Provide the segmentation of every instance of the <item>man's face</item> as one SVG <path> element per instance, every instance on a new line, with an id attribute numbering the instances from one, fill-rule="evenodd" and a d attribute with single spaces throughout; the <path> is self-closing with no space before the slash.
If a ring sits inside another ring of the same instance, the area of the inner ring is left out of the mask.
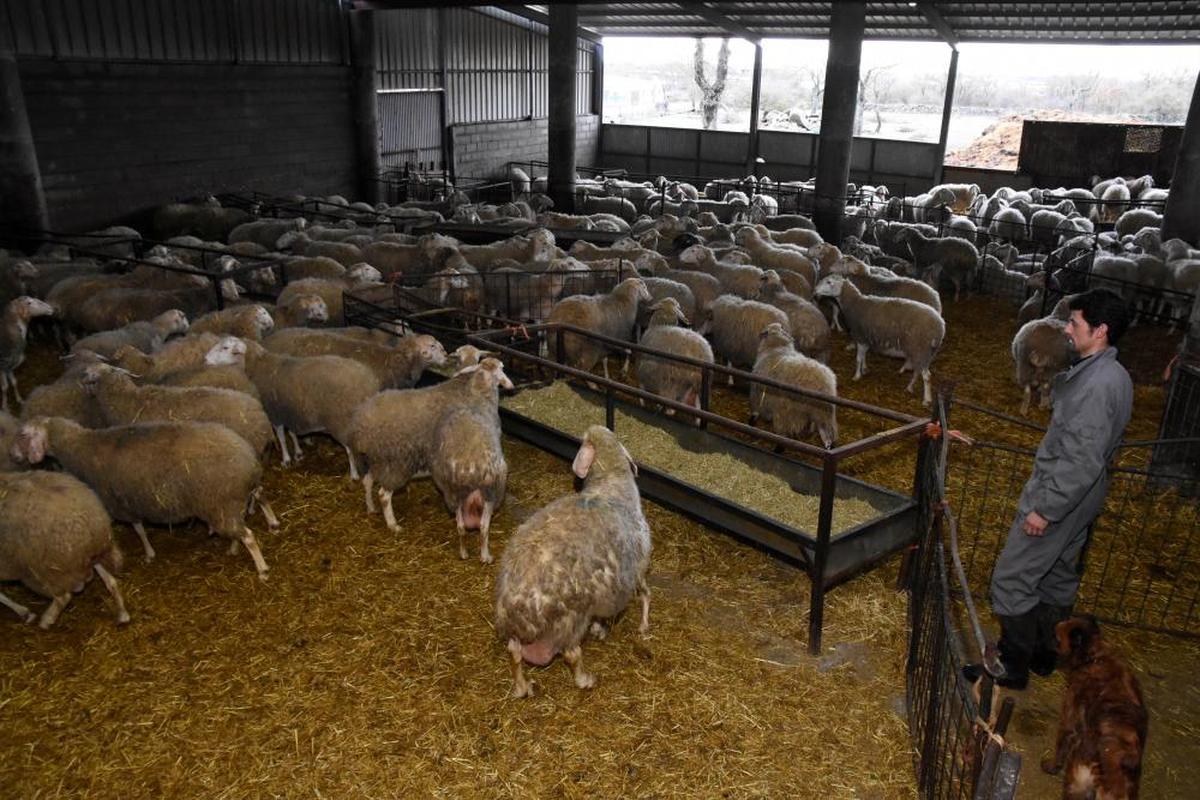
<path id="1" fill-rule="evenodd" d="M 1107 326 L 1103 324 L 1095 327 L 1090 326 L 1084 319 L 1081 310 L 1072 310 L 1064 332 L 1078 354 L 1082 357 L 1089 356 L 1103 348 L 1107 343 Z"/>

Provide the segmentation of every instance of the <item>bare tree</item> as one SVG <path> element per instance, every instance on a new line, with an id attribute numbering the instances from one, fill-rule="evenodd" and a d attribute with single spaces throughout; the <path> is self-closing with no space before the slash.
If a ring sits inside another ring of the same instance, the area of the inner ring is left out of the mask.
<path id="1" fill-rule="evenodd" d="M 799 77 L 807 88 L 809 111 L 813 116 L 821 112 L 821 103 L 824 92 L 824 74 L 804 64 L 799 70 Z"/>
<path id="2" fill-rule="evenodd" d="M 720 48 L 718 54 L 714 79 L 710 82 L 705 74 L 704 63 L 704 40 L 697 37 L 694 53 L 694 80 L 702 95 L 701 100 L 702 126 L 707 130 L 714 127 L 722 95 L 725 91 L 730 51 L 729 37 L 722 37 Z"/>
<path id="3" fill-rule="evenodd" d="M 1050 91 L 1052 97 L 1061 98 L 1065 101 L 1068 110 L 1081 110 L 1096 91 L 1100 84 L 1100 75 L 1095 72 L 1085 74 L 1070 74 L 1057 76 L 1051 80 Z"/>
<path id="4" fill-rule="evenodd" d="M 882 127 L 882 118 L 879 105 L 890 91 L 894 83 L 894 77 L 888 72 L 896 65 L 884 65 L 869 68 L 859 76 L 858 97 L 853 134 L 860 136 L 862 132 L 864 107 L 868 102 L 872 103 L 875 116 L 876 125 L 873 132 L 878 133 Z"/>

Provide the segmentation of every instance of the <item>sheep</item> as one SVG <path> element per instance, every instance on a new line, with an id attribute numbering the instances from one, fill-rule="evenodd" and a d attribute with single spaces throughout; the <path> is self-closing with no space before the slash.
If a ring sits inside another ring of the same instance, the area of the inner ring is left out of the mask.
<path id="1" fill-rule="evenodd" d="M 190 275 L 194 284 L 187 288 L 169 289 L 117 288 L 99 292 L 85 300 L 77 307 L 65 309 L 65 316 L 74 324 L 86 331 L 99 332 L 122 326 L 131 322 L 151 319 L 167 310 L 180 309 L 191 319 L 213 308 L 215 303 L 214 290 L 207 279 Z M 217 290 L 226 301 L 236 301 L 240 294 L 233 280 L 225 279 L 218 282 Z M 233 268 L 227 264 L 226 269 Z"/>
<path id="2" fill-rule="evenodd" d="M 924 235 L 919 231 L 910 229 L 900 232 L 899 240 L 906 243 L 916 266 L 924 269 L 930 274 L 930 282 L 936 289 L 939 276 L 946 275 L 955 286 L 955 300 L 959 299 L 962 284 L 969 283 L 979 265 L 979 252 L 972 243 L 956 237 L 932 238 Z"/>
<path id="3" fill-rule="evenodd" d="M 812 303 L 800 296 L 788 291 L 782 281 L 774 270 L 768 270 L 765 274 L 762 286 L 756 299 L 783 311 L 788 317 L 788 330 L 796 343 L 797 349 L 806 355 L 823 363 L 828 361 L 830 350 L 830 331 L 829 324 L 819 309 Z"/>
<path id="4" fill-rule="evenodd" d="M 1024 393 L 1020 412 L 1023 416 L 1028 413 L 1032 392 L 1036 389 L 1040 394 L 1039 408 L 1049 408 L 1051 400 L 1051 386 L 1054 376 L 1069 366 L 1074 353 L 1071 343 L 1065 333 L 1066 321 L 1052 311 L 1051 315 L 1024 323 L 1013 338 L 1011 352 L 1015 367 L 1015 381 Z"/>
<path id="5" fill-rule="evenodd" d="M 641 304 L 636 324 L 640 328 L 646 328 L 651 312 L 649 306 L 668 297 L 675 299 L 685 317 L 689 319 L 697 316 L 697 303 L 695 297 L 690 288 L 686 285 L 669 279 L 656 277 L 642 278 L 651 297 L 650 301 Z"/>
<path id="6" fill-rule="evenodd" d="M 1162 253 L 1165 260 L 1169 262 L 1179 260 L 1200 258 L 1200 250 L 1194 249 L 1185 240 L 1178 238 L 1173 238 L 1166 241 L 1161 244 Z"/>
<path id="7" fill-rule="evenodd" d="M 275 322 L 270 313 L 264 306 L 255 304 L 234 306 L 218 311 L 214 311 L 204 315 L 195 320 L 191 327 L 192 333 L 210 333 L 220 335 L 230 335 L 249 339 L 260 340 L 274 328 Z"/>
<path id="8" fill-rule="evenodd" d="M 857 349 L 855 381 L 866 375 L 866 355 L 870 349 L 882 354 L 906 359 L 901 371 L 911 368 L 914 372 L 906 390 L 912 393 L 918 374 L 923 378 L 923 403 L 928 406 L 932 404 L 932 394 L 930 366 L 944 339 L 945 323 L 940 315 L 927 305 L 898 297 L 877 297 L 863 294 L 844 276 L 835 274 L 822 279 L 815 291 L 816 297 L 829 297 L 836 301 Z"/>
<path id="9" fill-rule="evenodd" d="M 285 468 L 294 460 L 286 445 L 285 432 L 291 435 L 296 461 L 303 457 L 298 436 L 326 432 L 347 450 L 350 479 L 358 481 L 357 461 L 349 446 L 350 421 L 354 408 L 380 390 L 380 382 L 373 372 L 362 363 L 336 356 L 295 357 L 267 351 L 261 344 L 224 336 L 205 356 L 207 366 L 244 365 L 243 369 L 258 389 L 264 408 L 274 427 Z"/>
<path id="10" fill-rule="evenodd" d="M 573 326 L 615 339 L 630 340 L 636 322 L 639 302 L 652 299 L 645 283 L 640 278 L 627 278 L 607 294 L 594 296 L 575 295 L 556 302 L 548 318 L 548 323 Z M 605 346 L 566 331 L 562 337 L 563 353 L 556 353 L 553 345 L 550 354 L 577 369 L 589 371 L 602 361 L 605 378 L 609 378 Z M 551 343 L 559 337 L 551 337 Z"/>
<path id="11" fill-rule="evenodd" d="M 571 669 L 576 687 L 592 688 L 596 678 L 584 670 L 580 643 L 589 631 L 602 636 L 609 621 L 620 615 L 635 595 L 641 597 L 641 633 L 648 631 L 650 600 L 646 577 L 652 547 L 650 530 L 642 511 L 636 480 L 636 464 L 614 434 L 601 426 L 591 426 L 584 434 L 571 469 L 584 481 L 582 491 L 561 497 L 536 512 L 515 531 L 502 557 L 495 582 L 495 631 L 511 653 L 514 697 L 533 696 L 533 684 L 525 679 L 522 662 L 545 666 L 560 652 Z"/>
<path id="12" fill-rule="evenodd" d="M 277 330 L 294 327 L 307 327 L 311 325 L 323 325 L 330 320 L 329 310 L 324 299 L 318 294 L 296 294 L 283 303 L 278 303 L 274 306 L 266 308 L 273 320 L 273 328 Z"/>
<path id="13" fill-rule="evenodd" d="M 694 267 L 717 278 L 724 291 L 746 299 L 752 298 L 757 294 L 763 279 L 764 271 L 755 266 L 735 264 L 719 261 L 712 249 L 704 245 L 692 245 L 679 254 L 679 264 L 685 268 Z"/>
<path id="14" fill-rule="evenodd" d="M 845 275 L 862 293 L 882 297 L 898 297 L 926 304 L 941 315 L 942 305 L 938 292 L 927 284 L 921 281 L 896 275 L 884 268 L 867 265 L 855 258 L 847 256 L 832 267 L 831 273 Z"/>
<path id="15" fill-rule="evenodd" d="M 234 228 L 229 234 L 227 242 L 231 245 L 240 242 L 252 242 L 260 245 L 270 250 L 275 250 L 280 248 L 279 240 L 287 234 L 303 230 L 307 224 L 307 220 L 302 217 L 288 219 L 262 219 L 244 223 Z"/>
<path id="16" fill-rule="evenodd" d="M 981 192 L 979 185 L 975 184 L 940 184 L 930 189 L 929 195 L 948 205 L 955 214 L 964 214 Z"/>
<path id="17" fill-rule="evenodd" d="M 757 357 L 758 335 L 769 323 L 777 322 L 786 327 L 790 327 L 790 322 L 785 312 L 769 304 L 740 298 L 725 294 L 711 305 L 711 338 L 715 352 L 723 358 L 728 365 L 749 371 Z"/>
<path id="18" fill-rule="evenodd" d="M 687 286 L 691 291 L 695 301 L 696 311 L 695 316 L 700 319 L 690 318 L 700 327 L 707 319 L 707 310 L 711 305 L 722 293 L 722 287 L 719 280 L 715 277 L 706 273 L 688 270 L 677 270 L 666 268 L 660 268 L 653 271 L 654 277 L 670 280 Z"/>
<path id="19" fill-rule="evenodd" d="M 547 317 L 566 286 L 571 269 L 569 265 L 551 266 L 547 272 L 533 273 L 513 267 L 502 267 L 493 270 L 486 275 L 484 281 L 486 311 L 500 317 L 518 321 L 541 321 Z M 564 259 L 561 261 L 576 261 L 573 259 Z"/>
<path id="20" fill-rule="evenodd" d="M 238 208 L 224 208 L 214 200 L 200 204 L 176 203 L 164 205 L 154 212 L 151 225 L 152 229 L 160 238 L 165 239 L 184 234 L 194 234 L 208 240 L 225 240 L 229 233 L 238 226 L 253 219 L 248 212 Z"/>
<path id="21" fill-rule="evenodd" d="M 636 207 L 630 200 L 619 197 L 588 196 L 583 198 L 579 206 L 580 213 L 587 215 L 602 213 L 615 215 L 627 223 L 631 223 L 635 221 L 638 215 L 638 211 Z"/>
<path id="22" fill-rule="evenodd" d="M 238 391 L 207 387 L 137 386 L 128 373 L 108 365 L 96 364 L 84 371 L 81 381 L 84 390 L 95 397 L 102 416 L 109 427 L 145 422 L 211 422 L 223 425 L 241 436 L 261 459 L 273 439 L 272 427 L 261 404 L 256 398 Z"/>
<path id="23" fill-rule="evenodd" d="M 291 328 L 268 337 L 262 344 L 269 352 L 300 357 L 325 356 L 338 356 L 356 361 L 368 367 L 378 379 L 382 388 L 389 389 L 407 388 L 415 385 L 427 367 L 445 365 L 446 351 L 436 338 L 424 334 L 403 337 L 394 347 L 367 340 L 342 335 L 336 332 L 316 329 Z"/>
<path id="24" fill-rule="evenodd" d="M 119 329 L 93 334 L 76 341 L 72 348 L 73 354 L 85 349 L 105 358 L 112 358 L 123 346 L 130 346 L 144 353 L 151 353 L 161 348 L 167 339 L 174 335 L 187 333 L 190 327 L 186 315 L 178 309 L 172 309 L 161 314 L 149 321 L 133 322 Z"/>
<path id="25" fill-rule="evenodd" d="M 1129 186 L 1123 183 L 1113 183 L 1104 189 L 1099 195 L 1101 200 L 1100 213 L 1100 222 L 1114 223 L 1127 207 L 1128 209 L 1131 196 Z"/>
<path id="26" fill-rule="evenodd" d="M 1155 211 L 1147 208 L 1133 208 L 1122 213 L 1116 221 L 1113 230 L 1121 237 L 1133 235 L 1144 228 L 1161 228 L 1163 216 Z"/>
<path id="27" fill-rule="evenodd" d="M 810 218 L 797 214 L 779 214 L 762 220 L 759 224 L 774 232 L 781 232 L 796 229 L 805 229 L 815 232 L 817 227 Z"/>
<path id="28" fill-rule="evenodd" d="M 116 624 L 128 623 L 130 618 L 113 572 L 119 572 L 123 562 L 122 553 L 113 540 L 110 517 L 97 495 L 79 480 L 68 474 L 45 471 L 0 474 L 0 581 L 19 581 L 32 591 L 52 600 L 37 620 L 39 627 L 44 630 L 52 626 L 75 593 L 81 591 L 93 575 L 99 576 L 116 604 Z M 26 623 L 33 622 L 35 615 L 0 592 L 0 603 L 11 609 Z"/>
<path id="29" fill-rule="evenodd" d="M 700 334 L 685 327 L 690 322 L 674 297 L 668 297 L 650 306 L 652 313 L 648 321 L 648 326 L 640 341 L 643 346 L 667 353 L 709 363 L 714 363 L 712 347 Z M 671 400 L 700 407 L 699 397 L 702 373 L 698 368 L 644 353 L 639 353 L 636 373 L 642 390 L 666 397 Z M 671 416 L 675 410 L 668 408 L 666 413 Z"/>
<path id="30" fill-rule="evenodd" d="M 199 333 L 189 335 L 169 342 L 160 350 L 152 354 L 143 353 L 130 346 L 123 346 L 114 355 L 112 361 L 115 365 L 137 375 L 145 382 L 157 382 L 174 373 L 187 369 L 192 369 L 203 365 L 205 355 L 220 338 L 214 333 Z"/>
<path id="31" fill-rule="evenodd" d="M 791 438 L 799 438 L 815 431 L 827 449 L 832 447 L 838 436 L 835 404 L 782 393 L 778 390 L 752 383 L 750 391 L 751 425 L 759 418 L 770 424 L 774 433 Z M 760 334 L 757 357 L 753 369 L 755 375 L 799 388 L 832 396 L 837 394 L 836 377 L 832 369 L 796 350 L 793 338 L 784 326 L 772 322 Z"/>
<path id="32" fill-rule="evenodd" d="M 378 269 L 381 273 L 390 275 L 396 273 L 407 275 L 424 273 L 430 271 L 432 262 L 430 253 L 420 244 L 399 244 L 388 242 L 374 242 L 362 249 L 363 261 Z"/>
<path id="33" fill-rule="evenodd" d="M 465 539 L 467 530 L 476 529 L 480 531 L 480 562 L 493 563 L 488 540 L 492 514 L 504 500 L 508 471 L 501 444 L 497 397 L 491 397 L 455 408 L 446 413 L 434 432 L 436 447 L 430 466 L 430 474 L 448 509 L 455 514 L 460 558 L 467 559 Z"/>
<path id="34" fill-rule="evenodd" d="M 1106 288 L 1116 293 L 1129 302 L 1133 299 L 1134 287 L 1138 279 L 1138 271 L 1136 263 L 1130 258 L 1097 253 L 1093 260 L 1090 273 L 1091 277 L 1090 285 L 1094 288 Z"/>
<path id="35" fill-rule="evenodd" d="M 65 357 L 66 369 L 57 381 L 37 387 L 27 397 L 21 409 L 21 420 L 26 421 L 41 416 L 65 417 L 71 419 L 88 428 L 105 428 L 105 421 L 93 398 L 85 392 L 80 382 L 85 369 L 94 364 L 103 363 L 100 357 L 89 351 L 82 351 Z"/>
<path id="36" fill-rule="evenodd" d="M 510 389 L 514 386 L 505 374 L 501 362 L 493 358 L 485 358 L 476 365 L 461 369 L 448 380 L 433 386 L 416 389 L 383 391 L 361 403 L 352 414 L 348 433 L 352 452 L 365 461 L 367 468 L 363 481 L 367 512 L 375 513 L 372 490 L 378 489 L 386 525 L 391 531 L 399 531 L 392 505 L 392 496 L 414 478 L 430 472 L 437 444 L 433 435 L 443 417 L 457 408 L 489 401 L 494 404 L 500 387 Z"/>
<path id="37" fill-rule="evenodd" d="M 13 446 L 14 457 L 35 466 L 50 454 L 63 468 L 92 487 L 114 519 L 132 524 L 140 539 L 148 562 L 156 556 L 143 527 L 144 523 L 172 525 L 196 517 L 207 524 L 211 532 L 231 539 L 231 553 L 236 552 L 238 542 L 246 546 L 261 580 L 265 580 L 268 568 L 251 529 L 244 522 L 252 500 L 260 504 L 272 530 L 279 522 L 261 496 L 262 467 L 248 442 L 223 425 L 202 422 L 150 423 L 90 430 L 63 418 L 37 418 L 22 425 Z"/>
<path id="38" fill-rule="evenodd" d="M 285 271 L 288 281 L 316 278 L 331 280 L 336 280 L 344 278 L 347 268 L 336 260 L 323 256 L 305 256 L 287 260 L 280 268 Z"/>
<path id="39" fill-rule="evenodd" d="M 1025 218 L 1018 209 L 1008 207 L 999 209 L 992 218 L 988 227 L 988 232 L 993 238 L 1005 241 L 1020 242 L 1026 238 L 1027 227 Z"/>
<path id="40" fill-rule="evenodd" d="M 8 409 L 8 391 L 10 387 L 17 403 L 23 403 L 18 387 L 14 371 L 24 363 L 28 327 L 31 320 L 37 317 L 54 315 L 55 310 L 52 306 L 41 300 L 27 296 L 21 296 L 11 301 L 5 306 L 3 314 L 0 318 L 0 406 L 6 413 Z"/>
<path id="41" fill-rule="evenodd" d="M 325 302 L 327 317 L 326 322 L 344 326 L 343 291 L 360 291 L 369 287 L 381 285 L 382 277 L 378 270 L 367 264 L 360 264 L 350 269 L 344 279 L 338 280 L 317 279 L 313 278 L 290 282 L 280 293 L 276 299 L 277 308 L 287 306 L 301 295 L 317 295 Z M 276 318 L 277 327 L 283 327 Z"/>

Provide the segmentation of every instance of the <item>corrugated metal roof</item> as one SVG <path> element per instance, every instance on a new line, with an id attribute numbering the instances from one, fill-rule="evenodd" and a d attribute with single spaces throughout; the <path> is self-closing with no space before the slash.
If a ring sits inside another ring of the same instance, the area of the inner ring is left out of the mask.
<path id="1" fill-rule="evenodd" d="M 1159 0 L 1155 2 L 1122 2 L 1100 0 L 1093 2 L 1039 3 L 979 2 L 867 2 L 866 39 L 942 40 L 930 16 L 940 16 L 960 42 L 1019 42 L 1200 43 L 1200 0 Z M 580 26 L 602 35 L 717 36 L 741 29 L 760 37 L 827 37 L 832 2 L 661 2 L 653 3 L 619 2 L 597 3 L 581 2 L 578 9 Z M 544 11 L 547 5 L 530 7 Z M 719 15 L 729 22 L 721 26 Z"/>

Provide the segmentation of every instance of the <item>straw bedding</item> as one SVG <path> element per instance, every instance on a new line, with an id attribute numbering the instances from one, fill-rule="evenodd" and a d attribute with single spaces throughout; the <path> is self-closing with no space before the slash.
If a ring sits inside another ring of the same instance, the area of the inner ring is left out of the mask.
<path id="1" fill-rule="evenodd" d="M 643 639 L 629 618 L 618 623 L 607 641 L 584 645 L 588 665 L 601 681 L 591 693 L 575 689 L 559 663 L 532 673 L 544 693 L 530 701 L 509 701 L 507 655 L 490 630 L 492 570 L 456 557 L 454 525 L 429 481 L 416 482 L 395 499 L 402 532 L 396 536 L 362 510 L 361 488 L 344 478 L 344 453 L 323 439 L 293 471 L 269 466 L 265 488 L 284 525 L 275 535 L 253 522 L 272 570 L 268 583 L 258 582 L 245 556 L 231 557 L 196 525 L 150 531 L 160 558 L 143 564 L 132 531 L 118 526 L 116 535 L 130 557 L 122 580 L 133 623 L 118 630 L 98 586 L 75 598 L 54 630 L 43 633 L 0 614 L 0 784 L 11 797 L 188 797 L 749 797 L 912 798 L 912 755 L 902 711 L 905 599 L 891 590 L 896 561 L 833 591 L 827 600 L 824 654 L 815 660 L 805 652 L 808 583 L 800 572 L 648 502 L 653 536 L 651 632 Z M 1007 357 L 1010 313 L 974 297 L 948 308 L 950 337 L 934 374 L 959 379 L 958 392 L 1012 412 L 1020 402 Z M 510 494 L 491 531 L 498 551 L 523 518 L 573 485 L 566 463 L 507 438 Z M 870 357 L 872 373 L 861 382 L 849 382 L 851 355 L 835 347 L 834 362 L 845 395 L 919 413 L 892 361 Z M 912 445 L 848 461 L 847 472 L 892 488 L 912 487 Z M 1161 409 L 1161 389 L 1139 385 L 1136 436 L 1152 431 Z M 20 376 L 25 387 L 52 378 L 59 368 L 45 348 L 35 346 Z M 846 440 L 877 423 L 848 413 L 840 420 Z M 6 585 L 14 599 L 41 608 L 42 601 Z M 723 390 L 717 399 L 733 408 L 745 400 Z M 1039 721 L 1032 747 L 1051 738 Z"/>

